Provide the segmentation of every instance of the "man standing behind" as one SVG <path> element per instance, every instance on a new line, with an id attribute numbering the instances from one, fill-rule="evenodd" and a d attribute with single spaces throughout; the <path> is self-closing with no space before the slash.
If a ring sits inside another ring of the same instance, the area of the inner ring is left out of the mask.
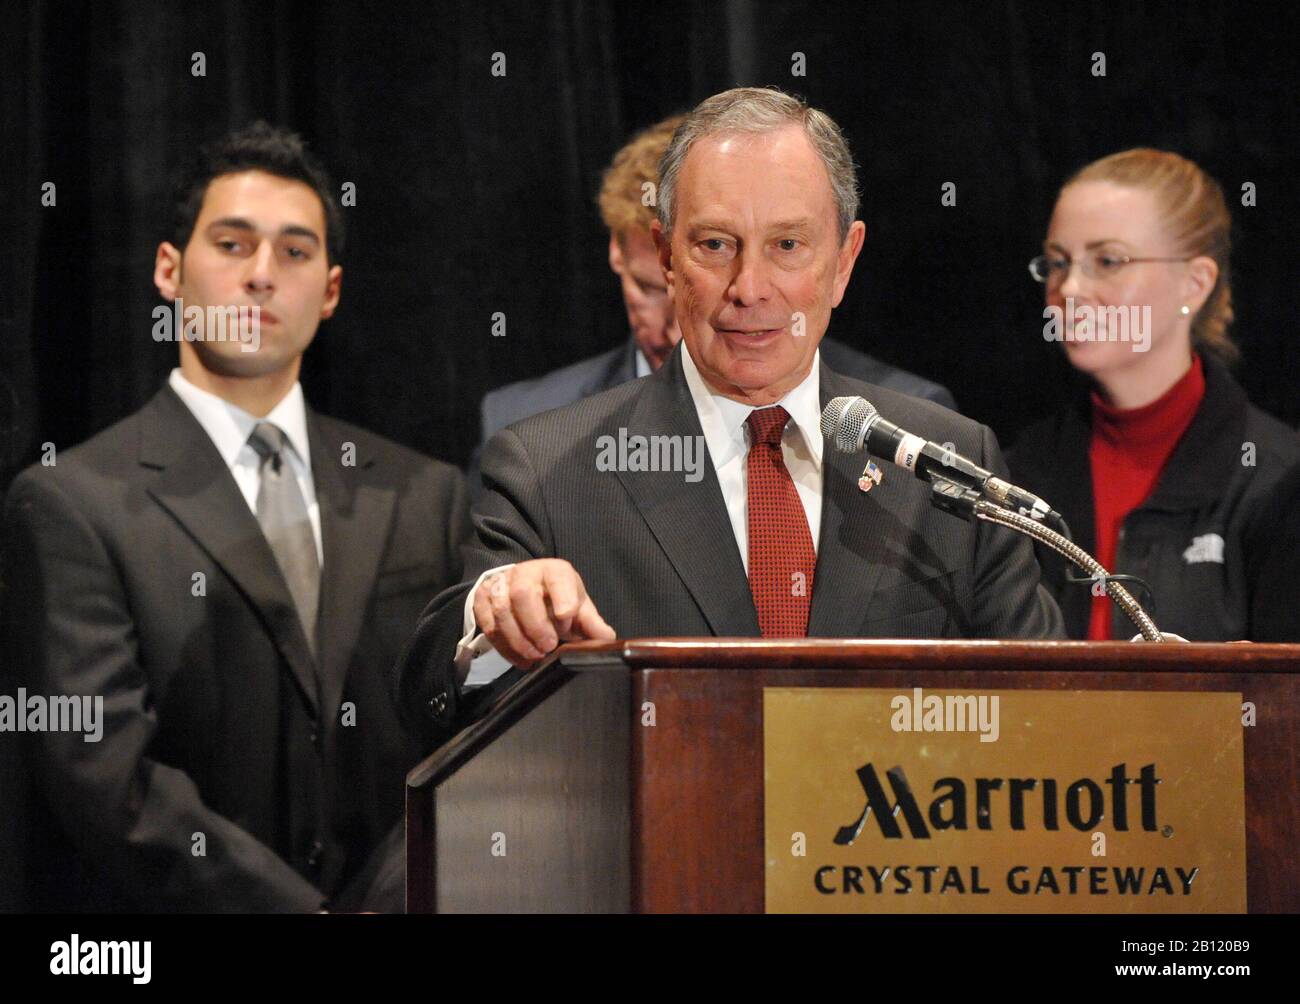
<path id="1" fill-rule="evenodd" d="M 402 815 L 404 775 L 440 738 L 431 722 L 410 733 L 398 726 L 391 668 L 420 607 L 462 573 L 458 548 L 468 528 L 465 485 L 456 469 L 310 409 L 298 381 L 302 354 L 340 301 L 342 225 L 327 176 L 296 136 L 260 123 L 205 148 L 178 187 L 174 235 L 157 248 L 154 283 L 188 323 L 169 382 L 143 409 L 88 441 L 22 473 L 5 503 L 7 609 L 22 684 L 31 695 L 83 695 L 102 703 L 102 736 L 47 732 L 31 735 L 36 807 L 32 910 L 301 911 L 401 906 L 365 898 L 378 875 L 391 876 L 393 828 Z M 213 324 L 222 307 L 248 308 L 233 332 Z"/>
<path id="2" fill-rule="evenodd" d="M 655 240 L 683 338 L 667 362 L 650 376 L 512 425 L 492 438 L 484 455 L 484 494 L 474 513 L 476 539 L 466 550 L 466 579 L 430 603 L 403 660 L 400 706 L 413 720 L 449 725 L 463 716 L 461 688 L 477 683 L 475 657 L 494 650 L 518 670 L 528 670 L 565 640 L 647 636 L 1060 638 L 1061 613 L 1042 585 L 1030 541 L 987 523 L 966 523 L 931 506 L 929 486 L 896 470 L 866 494 L 857 487 L 863 458 L 835 451 L 820 433 L 821 411 L 833 396 L 864 395 L 897 424 L 1003 474 L 1006 468 L 991 430 L 936 404 L 837 374 L 819 359 L 818 346 L 845 291 L 863 240 L 853 162 L 841 131 L 828 116 L 773 88 L 737 88 L 705 100 L 676 132 L 662 162 Z M 658 444 L 657 463 L 649 464 L 613 444 Z"/>
<path id="3" fill-rule="evenodd" d="M 658 190 L 658 165 L 684 115 L 665 119 L 638 134 L 619 151 L 605 172 L 598 200 L 602 219 L 609 232 L 608 257 L 611 270 L 619 279 L 631 336 L 616 348 L 532 379 L 516 382 L 489 392 L 481 404 L 482 439 L 470 463 L 470 490 L 476 497 L 481 490 L 479 470 L 483 448 L 494 434 L 515 421 L 571 403 L 657 370 L 668 358 L 681 336 L 651 233 Z M 955 410 L 953 395 L 944 387 L 828 338 L 821 343 L 821 356 L 832 370 L 867 382 L 933 401 Z"/>

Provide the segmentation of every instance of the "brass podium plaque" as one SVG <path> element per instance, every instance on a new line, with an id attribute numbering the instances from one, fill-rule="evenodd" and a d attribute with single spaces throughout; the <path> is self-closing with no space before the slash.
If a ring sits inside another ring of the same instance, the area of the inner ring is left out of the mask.
<path id="1" fill-rule="evenodd" d="M 1245 912 L 1246 906 L 1243 749 L 1240 693 L 1195 693 L 766 688 L 764 697 L 766 911 L 809 913 L 1124 913 Z"/>

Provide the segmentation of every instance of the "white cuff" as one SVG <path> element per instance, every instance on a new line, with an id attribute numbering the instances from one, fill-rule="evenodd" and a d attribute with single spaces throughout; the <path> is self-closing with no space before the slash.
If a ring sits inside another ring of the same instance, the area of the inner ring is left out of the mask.
<path id="1" fill-rule="evenodd" d="M 462 686 L 477 686 L 489 682 L 511 667 L 493 648 L 487 636 L 479 632 L 473 610 L 477 591 L 485 579 L 513 567 L 512 563 L 490 569 L 481 574 L 467 596 L 463 616 L 463 637 L 458 641 L 454 661 L 458 680 L 462 680 Z M 491 654 L 496 658 L 480 660 L 480 656 Z"/>

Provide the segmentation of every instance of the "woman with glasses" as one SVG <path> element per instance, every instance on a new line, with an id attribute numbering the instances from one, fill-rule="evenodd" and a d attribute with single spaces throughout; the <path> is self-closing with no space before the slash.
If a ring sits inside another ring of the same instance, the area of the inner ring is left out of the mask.
<path id="1" fill-rule="evenodd" d="M 1234 317 L 1229 279 L 1230 217 L 1221 189 L 1200 167 L 1175 153 L 1135 148 L 1092 162 L 1068 180 L 1059 193 L 1040 255 L 1030 262 L 1030 273 L 1045 288 L 1045 337 L 1060 341 L 1070 363 L 1085 379 L 1086 390 L 1054 416 L 1023 431 L 1009 458 L 1013 480 L 1045 498 L 1066 517 L 1075 541 L 1112 572 L 1139 578 L 1127 584 L 1163 629 L 1191 640 L 1300 640 L 1300 436 L 1251 404 L 1227 368 L 1239 354 L 1227 331 Z M 1062 607 L 1070 638 L 1129 639 L 1135 631 L 1097 583 L 1068 581 L 1077 574 L 1053 553 L 1040 549 L 1045 581 Z"/>

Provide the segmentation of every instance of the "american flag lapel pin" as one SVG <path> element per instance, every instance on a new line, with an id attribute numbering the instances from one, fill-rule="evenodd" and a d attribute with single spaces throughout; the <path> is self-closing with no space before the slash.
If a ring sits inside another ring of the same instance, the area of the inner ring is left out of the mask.
<path id="1" fill-rule="evenodd" d="M 874 461 L 869 461 L 858 480 L 858 487 L 863 492 L 869 492 L 873 486 L 881 483 L 883 479 L 883 472 Z"/>

